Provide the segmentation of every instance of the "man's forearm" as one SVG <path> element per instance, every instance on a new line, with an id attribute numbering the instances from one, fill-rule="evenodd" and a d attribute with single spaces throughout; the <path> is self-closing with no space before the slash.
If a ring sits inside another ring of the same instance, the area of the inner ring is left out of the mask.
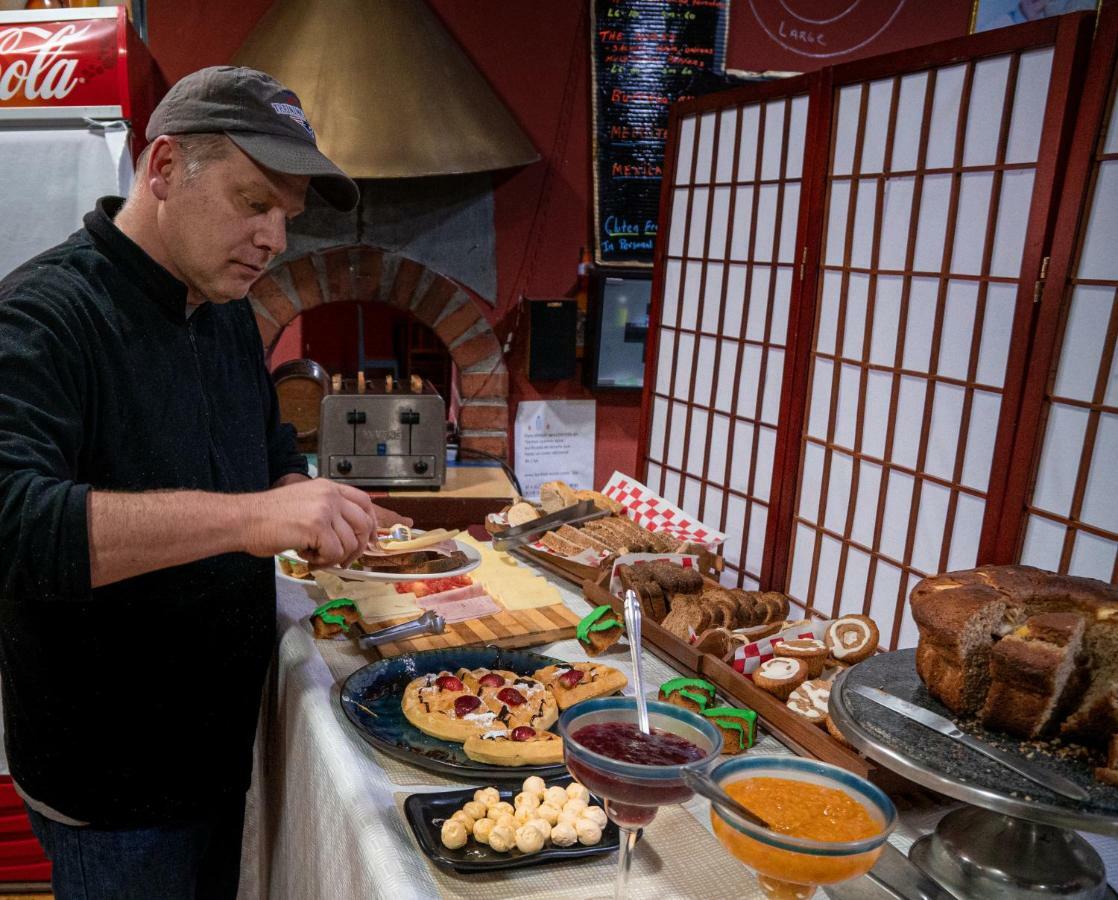
<path id="1" fill-rule="evenodd" d="M 250 509 L 246 495 L 211 493 L 199 491 L 158 491 L 138 493 L 90 491 L 88 511 L 91 585 L 97 587 L 155 570 L 183 564 L 211 556 L 243 550 Z"/>

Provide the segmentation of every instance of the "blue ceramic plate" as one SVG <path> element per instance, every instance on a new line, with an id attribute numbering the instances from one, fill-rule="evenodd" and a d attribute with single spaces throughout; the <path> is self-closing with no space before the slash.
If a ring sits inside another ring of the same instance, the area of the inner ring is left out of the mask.
<path id="1" fill-rule="evenodd" d="M 460 668 L 474 669 L 481 667 L 506 670 L 527 676 L 547 665 L 560 664 L 562 660 L 523 650 L 488 647 L 475 647 L 423 651 L 377 661 L 352 673 L 341 688 L 340 700 L 343 711 L 362 737 L 374 747 L 413 765 L 467 780 L 513 781 L 534 773 L 545 777 L 565 772 L 565 765 L 505 767 L 476 762 L 466 756 L 460 744 L 440 740 L 424 733 L 407 721 L 400 706 L 405 686 L 416 677 L 445 670 L 453 672 Z"/>

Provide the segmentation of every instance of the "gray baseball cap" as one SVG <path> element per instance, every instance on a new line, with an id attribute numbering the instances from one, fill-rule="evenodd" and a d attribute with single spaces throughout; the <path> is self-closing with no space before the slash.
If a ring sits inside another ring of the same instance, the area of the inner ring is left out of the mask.
<path id="1" fill-rule="evenodd" d="M 310 183 L 329 204 L 343 212 L 354 208 L 359 198 L 358 185 L 318 150 L 314 132 L 295 93 L 264 73 L 247 67 L 215 66 L 198 70 L 184 77 L 173 86 L 152 113 L 146 129 L 146 138 L 150 141 L 161 135 L 205 133 L 223 133 L 246 154 L 261 166 L 283 174 L 310 176 Z"/>

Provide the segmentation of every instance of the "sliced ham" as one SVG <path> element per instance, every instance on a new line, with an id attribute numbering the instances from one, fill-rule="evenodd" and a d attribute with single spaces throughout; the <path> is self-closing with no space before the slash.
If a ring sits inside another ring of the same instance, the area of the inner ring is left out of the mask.
<path id="1" fill-rule="evenodd" d="M 465 621 L 499 613 L 503 610 L 492 598 L 483 592 L 473 596 L 438 600 L 461 592 L 451 591 L 419 599 L 419 604 L 423 609 L 436 611 L 449 624 Z M 461 591 L 469 591 L 475 588 L 466 588 Z"/>
<path id="2" fill-rule="evenodd" d="M 420 602 L 420 606 L 425 609 L 437 608 L 444 603 L 451 603 L 485 595 L 487 590 L 480 584 L 472 584 L 467 586 L 430 594 L 423 597 Z"/>

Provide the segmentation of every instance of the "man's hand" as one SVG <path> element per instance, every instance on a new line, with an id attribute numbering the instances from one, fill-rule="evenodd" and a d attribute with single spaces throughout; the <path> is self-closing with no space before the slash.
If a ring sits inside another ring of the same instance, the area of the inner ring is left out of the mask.
<path id="1" fill-rule="evenodd" d="M 256 556 L 269 556 L 287 549 L 296 549 L 311 565 L 323 566 L 334 565 L 347 566 L 363 552 L 374 527 L 374 506 L 366 493 L 360 489 L 321 478 L 292 484 L 242 497 L 247 506 L 244 550 Z"/>

